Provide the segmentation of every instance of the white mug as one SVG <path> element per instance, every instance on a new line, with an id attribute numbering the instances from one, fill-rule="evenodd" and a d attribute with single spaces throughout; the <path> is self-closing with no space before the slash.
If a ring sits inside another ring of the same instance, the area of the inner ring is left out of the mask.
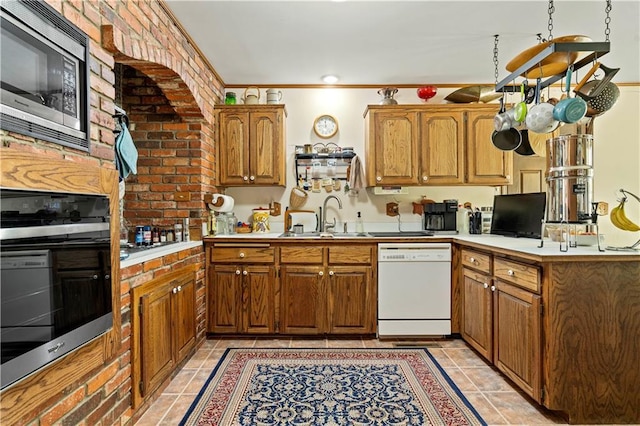
<path id="1" fill-rule="evenodd" d="M 269 104 L 276 104 L 280 102 L 282 98 L 282 93 L 280 90 L 276 89 L 268 89 L 266 92 L 267 96 L 267 100 L 266 103 Z"/>

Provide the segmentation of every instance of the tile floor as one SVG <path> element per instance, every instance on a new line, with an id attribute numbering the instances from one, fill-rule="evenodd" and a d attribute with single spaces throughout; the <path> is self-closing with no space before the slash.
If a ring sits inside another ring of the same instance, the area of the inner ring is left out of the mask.
<path id="1" fill-rule="evenodd" d="M 136 422 L 136 426 L 165 425 L 177 425 L 192 402 L 222 355 L 227 347 L 340 347 L 344 348 L 395 347 L 404 347 L 422 343 L 427 346 L 439 363 L 489 425 L 525 425 L 566 424 L 562 419 L 532 404 L 495 370 L 486 363 L 461 340 L 440 340 L 429 342 L 406 342 L 380 341 L 376 339 L 277 339 L 225 339 L 207 340 L 187 363 L 143 416 Z"/>

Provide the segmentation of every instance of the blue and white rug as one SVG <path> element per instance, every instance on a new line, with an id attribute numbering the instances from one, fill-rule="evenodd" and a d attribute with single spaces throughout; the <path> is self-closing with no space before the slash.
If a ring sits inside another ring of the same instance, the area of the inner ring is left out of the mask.
<path id="1" fill-rule="evenodd" d="M 396 425 L 411 426 L 440 425 L 486 425 L 484 421 L 426 349 L 245 349 L 227 350 L 184 417 L 180 425 L 231 425 L 254 426 L 296 425 L 321 426 L 354 425 Z"/>

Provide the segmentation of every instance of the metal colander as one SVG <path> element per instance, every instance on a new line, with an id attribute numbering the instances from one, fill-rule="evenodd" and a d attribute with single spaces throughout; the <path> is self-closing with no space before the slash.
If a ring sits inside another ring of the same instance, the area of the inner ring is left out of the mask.
<path id="1" fill-rule="evenodd" d="M 586 116 L 594 116 L 599 115 L 611 109 L 617 100 L 620 94 L 619 88 L 614 83 L 608 82 L 604 88 L 598 95 L 587 101 L 588 110 Z M 584 85 L 581 91 L 589 96 L 601 82 L 597 80 L 592 80 Z"/>

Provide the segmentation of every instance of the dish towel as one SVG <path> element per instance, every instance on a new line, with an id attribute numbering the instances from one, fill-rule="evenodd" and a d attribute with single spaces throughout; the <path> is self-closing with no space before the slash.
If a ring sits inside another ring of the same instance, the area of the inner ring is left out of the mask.
<path id="1" fill-rule="evenodd" d="M 130 173 L 137 174 L 137 165 L 138 153 L 134 143 L 126 125 L 124 120 L 120 123 L 121 129 L 115 140 L 116 161 L 116 165 L 119 171 L 120 179 L 124 180 Z"/>
<path id="2" fill-rule="evenodd" d="M 351 163 L 349 180 L 348 182 L 350 195 L 357 195 L 360 190 L 364 188 L 364 173 L 362 164 L 360 159 L 357 155 L 352 158 Z"/>

